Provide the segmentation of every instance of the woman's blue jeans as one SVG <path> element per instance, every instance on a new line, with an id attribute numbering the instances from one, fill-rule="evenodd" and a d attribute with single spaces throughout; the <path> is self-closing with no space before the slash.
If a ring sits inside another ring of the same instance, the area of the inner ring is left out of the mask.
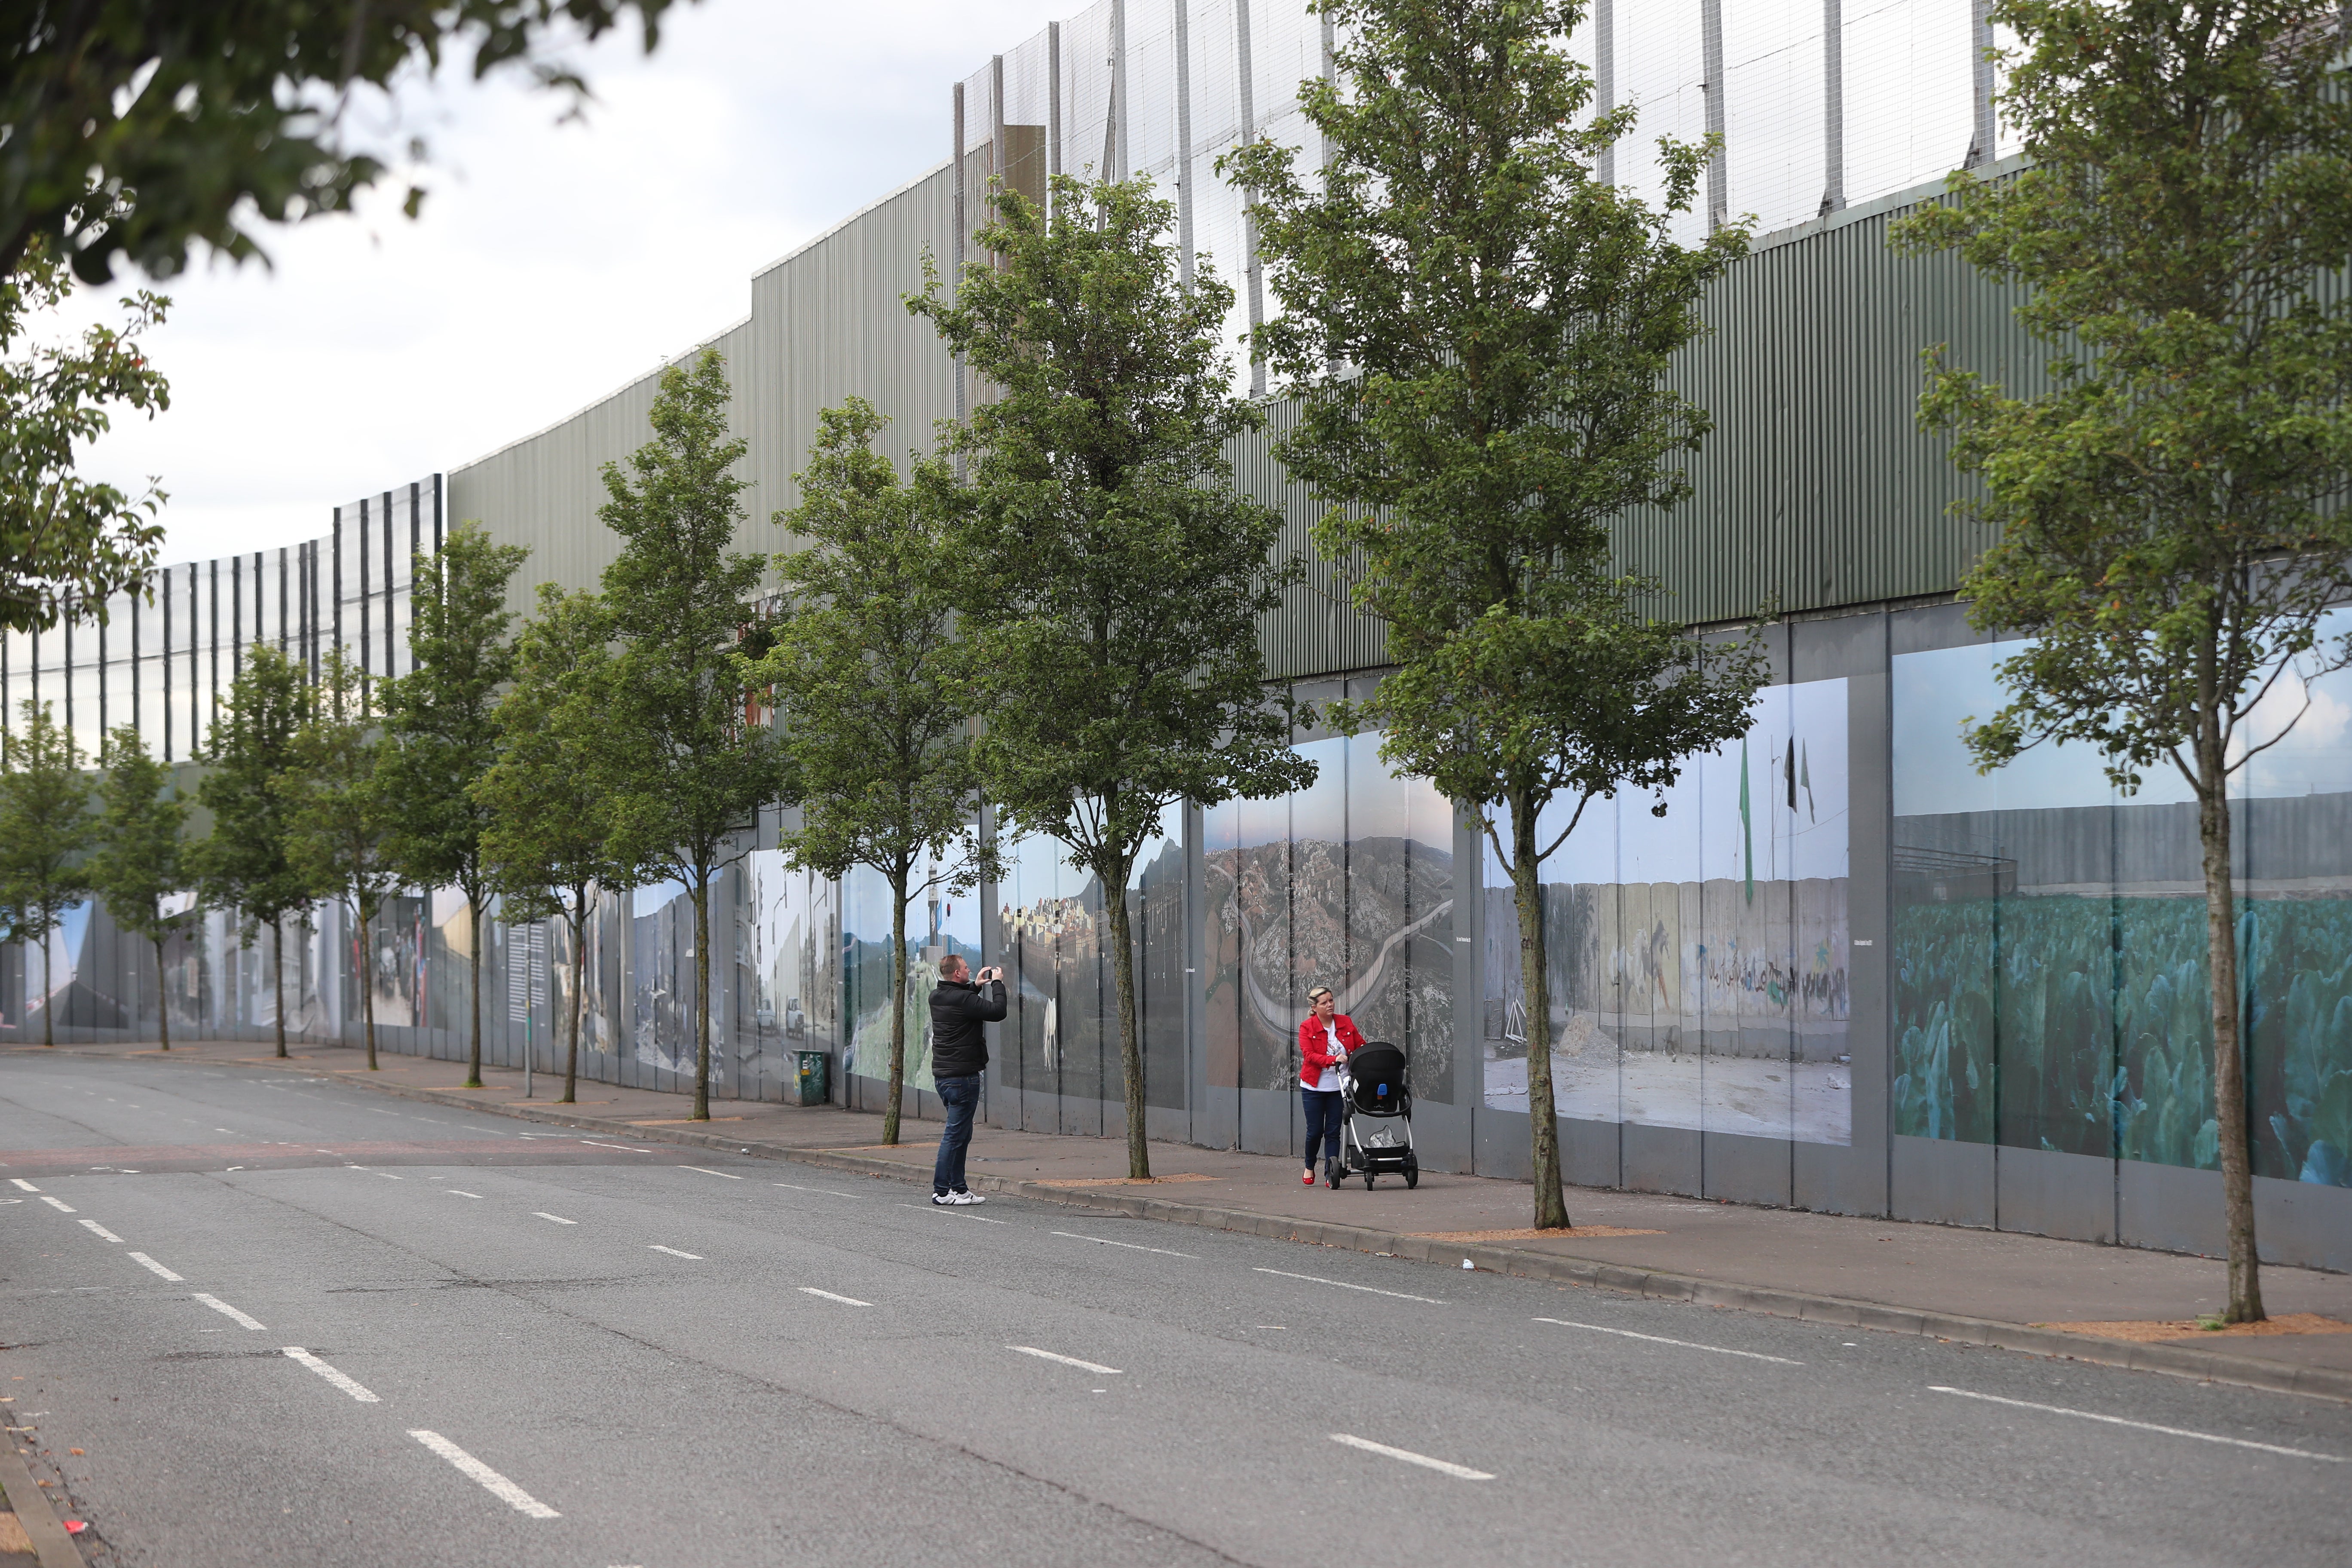
<path id="1" fill-rule="evenodd" d="M 1323 1091 L 1301 1087 L 1300 1093 L 1306 1119 L 1306 1142 L 1305 1165 L 1310 1169 L 1317 1163 L 1318 1144 L 1328 1144 L 1329 1159 L 1338 1160 L 1341 1153 L 1341 1093 L 1336 1090 Z"/>

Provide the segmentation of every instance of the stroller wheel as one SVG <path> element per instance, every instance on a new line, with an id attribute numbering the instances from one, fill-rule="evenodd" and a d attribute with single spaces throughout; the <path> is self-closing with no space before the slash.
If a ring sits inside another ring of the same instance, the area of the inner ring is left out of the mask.
<path id="1" fill-rule="evenodd" d="M 1404 1179 L 1409 1190 L 1417 1188 L 1419 1172 L 1417 1163 L 1407 1163 L 1403 1169 Z"/>
<path id="2" fill-rule="evenodd" d="M 1368 1191 L 1373 1188 L 1376 1179 L 1376 1173 L 1369 1170 L 1365 1173 L 1365 1184 Z"/>

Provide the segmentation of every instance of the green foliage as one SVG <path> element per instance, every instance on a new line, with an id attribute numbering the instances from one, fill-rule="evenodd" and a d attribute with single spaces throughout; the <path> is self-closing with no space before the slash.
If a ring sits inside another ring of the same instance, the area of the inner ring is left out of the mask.
<path id="1" fill-rule="evenodd" d="M 163 1048 L 169 1049 L 169 1006 L 163 985 L 165 942 L 194 922 L 195 908 L 166 912 L 164 905 L 189 888 L 193 876 L 184 833 L 190 805 L 173 786 L 171 770 L 150 755 L 136 727 L 125 724 L 110 733 L 101 755 L 100 847 L 89 868 L 89 879 L 120 929 L 148 940 L 155 950 L 160 1026 Z"/>
<path id="2" fill-rule="evenodd" d="M 303 723 L 293 738 L 291 764 L 272 781 L 287 806 L 287 847 L 292 868 L 311 889 L 337 898 L 353 916 L 361 952 L 371 952 L 369 933 L 383 900 L 401 879 L 390 850 L 397 823 L 396 805 L 387 798 L 381 763 L 384 752 L 362 690 L 362 673 L 340 647 L 329 647 Z M 376 1068 L 373 984 L 361 985 L 369 1069 Z"/>
<path id="3" fill-rule="evenodd" d="M 966 569 L 947 527 L 953 505 L 953 472 L 939 458 L 918 459 L 911 484 L 901 484 L 891 461 L 871 448 L 886 420 L 862 398 L 824 412 L 808 468 L 797 477 L 803 505 L 780 518 L 806 545 L 775 563 L 787 604 L 769 653 L 747 670 L 747 680 L 772 688 L 782 721 L 787 799 L 802 808 L 802 826 L 784 835 L 782 847 L 793 863 L 837 879 L 862 864 L 885 878 L 894 896 L 890 1062 L 882 1142 L 897 1142 L 907 1035 L 905 912 L 909 900 L 935 885 L 961 893 L 996 869 L 971 826 L 980 784 L 968 728 L 981 700 L 976 647 L 955 637 L 954 608 Z"/>
<path id="4" fill-rule="evenodd" d="M 156 516 L 165 498 L 153 483 L 135 497 L 112 484 L 87 479 L 76 473 L 77 454 L 112 427 L 109 407 L 120 406 L 152 416 L 169 405 L 169 384 L 147 361 L 133 334 L 163 322 L 168 300 L 142 290 L 125 297 L 121 328 L 90 325 L 75 342 L 27 341 L 37 319 L 55 310 L 71 291 L 71 279 L 47 243 L 22 256 L 12 273 L 0 276 L 0 628 L 25 630 L 54 626 L 69 598 L 96 601 L 142 584 L 163 536 Z"/>
<path id="5" fill-rule="evenodd" d="M 513 616 L 504 607 L 507 584 L 529 552 L 524 547 L 494 545 L 479 523 L 467 521 L 451 531 L 438 553 L 416 555 L 414 569 L 411 674 L 383 682 L 376 695 L 384 719 L 377 788 L 392 829 L 385 851 L 403 879 L 423 887 L 455 886 L 467 901 L 470 1021 L 468 1087 L 478 1087 L 481 1042 L 480 923 L 488 875 L 482 847 L 491 812 L 474 789 L 497 762 L 501 736 L 495 712 L 499 690 L 512 679 L 516 655 L 509 631 Z"/>
<path id="6" fill-rule="evenodd" d="M 213 817 L 212 832 L 194 851 L 193 866 L 205 903 L 237 912 L 244 943 L 310 903 L 320 892 L 290 856 L 290 802 L 276 782 L 297 764 L 296 737 L 311 715 L 312 700 L 301 669 L 274 647 L 257 644 L 233 682 L 226 704 L 211 727 L 202 759 L 207 769 L 198 786 L 198 800 Z"/>
<path id="7" fill-rule="evenodd" d="M 656 436 L 623 467 L 608 463 L 602 472 L 608 497 L 598 515 L 625 542 L 603 576 L 604 597 L 618 649 L 603 668 L 593 772 L 604 797 L 610 855 L 642 877 L 675 877 L 685 883 L 696 907 L 696 1119 L 707 1119 L 710 1046 L 709 890 L 719 871 L 748 852 L 758 807 L 777 796 L 782 781 L 776 739 L 757 714 L 740 652 L 754 614 L 750 603 L 762 571 L 760 557 L 729 550 L 743 512 L 738 498 L 749 483 L 733 471 L 746 447 L 728 435 L 729 387 L 722 356 L 707 349 L 691 367 L 666 370 L 649 418 Z"/>
<path id="8" fill-rule="evenodd" d="M 598 730 L 605 721 L 598 702 L 608 657 L 609 619 L 601 598 L 544 584 L 539 588 L 539 615 L 527 623 L 516 645 L 512 685 L 495 710 L 501 740 L 496 762 L 472 787 L 473 797 L 488 814 L 479 847 L 488 879 L 509 920 L 562 919 L 571 934 L 572 967 L 564 1101 L 575 1097 L 587 929 L 598 892 L 628 888 L 632 868 L 609 858 L 605 800 L 594 775 Z"/>
<path id="9" fill-rule="evenodd" d="M 1090 183 L 1057 178 L 1050 220 L 1013 192 L 997 191 L 978 246 L 999 260 L 968 267 L 950 301 L 937 286 L 909 300 L 992 390 L 950 442 L 972 462 L 956 542 L 970 560 L 961 608 L 988 696 L 987 731 L 977 750 L 988 794 L 1014 832 L 1051 836 L 1104 889 L 1118 994 L 1131 1175 L 1150 1174 L 1127 893 L 1136 858 L 1172 802 L 1271 797 L 1312 782 L 1314 768 L 1288 750 L 1289 702 L 1265 689 L 1255 623 L 1297 574 L 1297 563 L 1269 562 L 1280 519 L 1234 489 L 1225 443 L 1263 422 L 1259 409 L 1234 395 L 1221 335 L 1234 294 L 1203 266 L 1187 291 L 1167 236 L 1175 211 L 1142 181 Z"/>
<path id="10" fill-rule="evenodd" d="M 1725 226 L 1694 247 L 1671 238 L 1675 215 L 1687 210 L 1714 144 L 1659 142 L 1665 184 L 1661 208 L 1592 177 L 1593 162 L 1635 125 L 1632 106 L 1594 117 L 1592 78 L 1561 47 L 1583 16 L 1574 0 L 1332 0 L 1321 9 L 1344 37 L 1334 80 L 1303 84 L 1302 105 L 1328 150 L 1319 183 L 1301 179 L 1294 150 L 1265 141 L 1224 156 L 1219 167 L 1248 190 L 1284 314 L 1259 331 L 1255 347 L 1305 400 L 1298 423 L 1276 450 L 1330 508 L 1315 533 L 1321 552 L 1357 570 L 1356 607 L 1386 622 L 1396 670 L 1366 703 L 1338 706 L 1341 729 L 1381 728 L 1383 759 L 1480 811 L 1518 895 L 1528 1005 L 1531 1104 L 1551 1102 L 1541 893 L 1538 816 L 1556 795 L 1575 800 L 1570 829 L 1592 798 L 1672 783 L 1686 755 L 1743 732 L 1765 666 L 1753 645 L 1705 645 L 1639 607 L 1654 584 L 1608 572 L 1609 523 L 1630 508 L 1671 508 L 1690 488 L 1676 465 L 1709 430 L 1708 416 L 1664 384 L 1670 357 L 1701 333 L 1700 294 L 1748 246 L 1744 226 Z M 1538 1226 L 1565 1226 L 1554 1121 L 1531 1116 Z"/>
<path id="11" fill-rule="evenodd" d="M 46 991 L 48 942 L 65 909 L 87 897 L 91 889 L 86 858 L 97 835 L 91 785 L 82 772 L 84 758 L 71 733 L 54 722 L 48 705 L 27 701 L 21 706 L 21 730 L 0 737 L 0 919 L 7 940 L 42 950 Z M 54 1045 L 52 1007 L 43 1002 L 45 1045 Z"/>
<path id="12" fill-rule="evenodd" d="M 367 148 L 353 131 L 381 121 L 350 103 L 438 68 L 446 51 L 469 62 L 475 77 L 517 62 L 540 81 L 584 97 L 584 87 L 548 47 L 601 35 L 632 10 L 642 19 L 648 48 L 668 0 L 245 0 L 237 5 L 154 5 L 137 0 L 94 0 L 85 5 L 26 6 L 12 16 L 0 84 L 0 119 L 10 156 L 0 162 L 0 274 L 12 270 L 28 244 L 42 237 L 59 242 L 85 282 L 108 281 L 118 257 L 158 278 L 178 272 L 198 241 L 238 258 L 257 255 L 257 227 L 342 209 L 387 172 L 387 163 L 422 153 L 423 142 Z"/>

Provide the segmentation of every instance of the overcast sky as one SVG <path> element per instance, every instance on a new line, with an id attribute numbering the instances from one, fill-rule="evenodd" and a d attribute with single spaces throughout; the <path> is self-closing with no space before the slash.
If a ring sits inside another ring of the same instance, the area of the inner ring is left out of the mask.
<path id="1" fill-rule="evenodd" d="M 402 218 L 395 184 L 353 216 L 321 219 L 272 237 L 273 268 L 206 264 L 163 287 L 174 300 L 171 321 L 147 340 L 173 392 L 170 412 L 106 439 L 89 467 L 122 482 L 157 474 L 168 492 L 166 563 L 286 543 L 325 532 L 334 504 L 463 463 L 562 417 L 747 313 L 751 272 L 948 156 L 950 84 L 1079 4 L 1074 0 L 870 0 L 856 5 L 708 0 L 674 9 L 656 54 L 643 58 L 634 35 L 576 54 L 598 98 L 583 122 L 557 123 L 562 103 L 515 81 L 454 79 L 404 96 L 404 114 L 436 143 L 423 217 Z"/>

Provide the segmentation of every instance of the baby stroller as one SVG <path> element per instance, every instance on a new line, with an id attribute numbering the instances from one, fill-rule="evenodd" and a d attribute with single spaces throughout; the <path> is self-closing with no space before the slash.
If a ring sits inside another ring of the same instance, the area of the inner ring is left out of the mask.
<path id="1" fill-rule="evenodd" d="M 1417 1187 L 1419 1171 L 1411 1131 L 1411 1098 L 1406 1080 L 1407 1063 L 1404 1053 L 1392 1043 L 1372 1041 L 1357 1050 L 1348 1060 L 1341 1073 L 1342 1111 L 1341 1159 L 1334 1168 L 1330 1184 L 1335 1188 L 1349 1174 L 1361 1173 L 1369 1191 L 1382 1172 L 1401 1173 L 1409 1189 Z"/>

